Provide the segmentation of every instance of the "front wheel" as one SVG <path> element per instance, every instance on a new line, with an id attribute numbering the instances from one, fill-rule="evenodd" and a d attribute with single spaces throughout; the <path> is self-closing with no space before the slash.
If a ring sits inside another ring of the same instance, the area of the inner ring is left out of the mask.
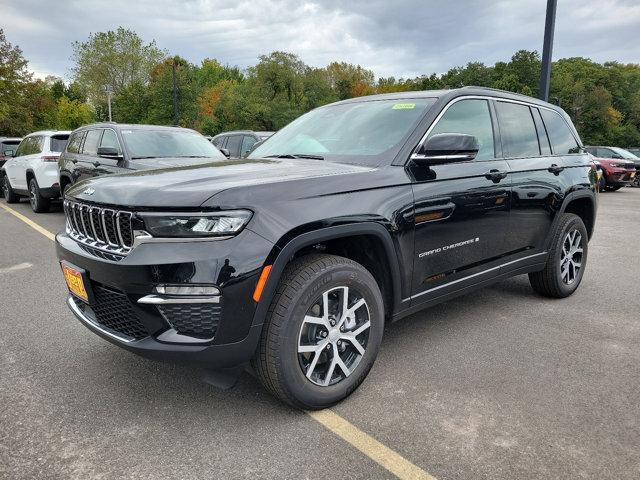
<path id="1" fill-rule="evenodd" d="M 555 229 L 547 262 L 544 269 L 538 272 L 529 273 L 530 282 L 534 290 L 540 294 L 548 297 L 561 298 L 570 296 L 578 287 L 582 280 L 587 261 L 588 247 L 588 236 L 585 225 L 580 217 L 574 214 L 562 214 Z"/>
<path id="2" fill-rule="evenodd" d="M 39 213 L 48 212 L 50 208 L 50 203 L 49 199 L 45 198 L 41 195 L 39 187 L 37 182 L 35 178 L 32 178 L 29 183 L 29 199 L 32 209 L 35 213 Z"/>
<path id="3" fill-rule="evenodd" d="M 298 258 L 285 269 L 268 312 L 258 350 L 252 362 L 259 379 L 266 388 L 279 399 L 300 409 L 322 409 L 337 403 L 352 393 L 367 376 L 377 355 L 384 328 L 384 310 L 381 293 L 376 280 L 363 266 L 349 259 L 331 255 L 314 255 Z"/>

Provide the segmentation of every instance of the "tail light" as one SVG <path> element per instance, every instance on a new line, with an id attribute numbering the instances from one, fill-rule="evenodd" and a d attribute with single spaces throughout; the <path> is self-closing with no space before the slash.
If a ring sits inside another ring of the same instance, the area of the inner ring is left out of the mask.
<path id="1" fill-rule="evenodd" d="M 43 162 L 56 162 L 59 160 L 59 156 L 42 156 L 41 158 Z"/>

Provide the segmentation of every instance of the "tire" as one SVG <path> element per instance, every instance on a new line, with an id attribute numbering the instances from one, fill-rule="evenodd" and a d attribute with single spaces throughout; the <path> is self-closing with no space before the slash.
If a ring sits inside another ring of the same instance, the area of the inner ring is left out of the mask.
<path id="1" fill-rule="evenodd" d="M 32 178 L 29 182 L 29 199 L 32 209 L 36 213 L 41 213 L 48 212 L 50 208 L 50 200 L 43 197 L 40 193 L 39 187 L 37 182 L 35 178 Z"/>
<path id="2" fill-rule="evenodd" d="M 612 192 L 617 191 L 621 189 L 621 186 L 615 186 L 605 185 L 605 190 L 608 191 Z"/>
<path id="3" fill-rule="evenodd" d="M 534 290 L 541 295 L 553 298 L 564 298 L 573 294 L 580 284 L 586 267 L 588 254 L 588 237 L 586 228 L 581 218 L 574 214 L 565 214 L 561 215 L 554 233 L 548 258 L 544 269 L 540 271 L 529 273 L 529 280 Z"/>
<path id="4" fill-rule="evenodd" d="M 62 188 L 61 197 L 64 201 L 66 193 L 72 185 L 71 183 L 65 183 Z"/>
<path id="5" fill-rule="evenodd" d="M 3 190 L 5 199 L 8 204 L 18 203 L 20 201 L 20 197 L 16 194 L 11 187 L 8 177 L 5 175 L 3 179 Z"/>
<path id="6" fill-rule="evenodd" d="M 266 389 L 282 401 L 300 409 L 322 409 L 335 404 L 350 395 L 365 379 L 377 356 L 384 329 L 384 309 L 381 292 L 375 279 L 362 265 L 343 257 L 313 254 L 294 260 L 284 271 L 268 311 L 257 351 L 252 361 L 252 365 L 259 379 Z M 345 299 L 345 293 L 352 316 L 328 316 L 327 311 L 338 312 Z M 355 337 L 351 340 L 341 340 L 351 332 Z M 316 350 L 301 353 L 304 348 Z M 338 329 L 343 321 L 344 332 Z M 352 341 L 359 342 L 359 350 Z M 348 371 L 346 375 L 343 365 Z"/>

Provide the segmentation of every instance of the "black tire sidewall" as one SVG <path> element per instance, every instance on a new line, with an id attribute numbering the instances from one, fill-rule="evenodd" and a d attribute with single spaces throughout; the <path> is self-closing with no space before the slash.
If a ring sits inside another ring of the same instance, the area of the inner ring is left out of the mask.
<path id="1" fill-rule="evenodd" d="M 571 215 L 572 218 L 566 223 L 559 236 L 553 249 L 553 253 L 551 259 L 553 263 L 554 273 L 554 279 L 558 288 L 561 292 L 563 297 L 571 295 L 580 285 L 586 268 L 588 257 L 588 235 L 585 225 L 579 217 L 575 215 Z M 582 245 L 583 251 L 582 260 L 582 264 L 577 277 L 572 284 L 568 285 L 563 282 L 561 273 L 560 264 L 563 243 L 566 236 L 570 231 L 575 229 L 578 230 L 582 237 Z"/>
<path id="2" fill-rule="evenodd" d="M 32 178 L 29 183 L 29 198 L 31 201 L 31 189 L 35 189 L 34 201 L 31 205 L 33 211 L 37 213 L 42 212 L 45 208 L 45 202 L 40 193 L 39 187 L 37 182 L 35 178 Z"/>
<path id="3" fill-rule="evenodd" d="M 336 403 L 352 393 L 366 377 L 377 356 L 384 329 L 384 312 L 380 292 L 376 281 L 363 267 L 357 268 L 347 265 L 333 266 L 314 279 L 306 283 L 292 300 L 287 313 L 280 343 L 278 347 L 280 382 L 288 397 L 293 398 L 304 408 L 322 408 Z M 357 289 L 363 296 L 368 305 L 371 325 L 365 354 L 352 374 L 335 385 L 324 387 L 316 385 L 306 378 L 299 364 L 297 348 L 301 324 L 310 306 L 326 291 L 339 286 L 344 286 Z"/>

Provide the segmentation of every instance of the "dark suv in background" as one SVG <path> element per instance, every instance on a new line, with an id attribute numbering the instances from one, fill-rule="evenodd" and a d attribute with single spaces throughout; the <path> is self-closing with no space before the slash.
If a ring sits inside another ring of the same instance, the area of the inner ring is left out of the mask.
<path id="1" fill-rule="evenodd" d="M 0 137 L 0 167 L 3 166 L 7 159 L 12 158 L 15 154 L 16 150 L 22 139 L 18 137 Z"/>
<path id="2" fill-rule="evenodd" d="M 107 174 L 208 163 L 215 160 L 225 160 L 224 155 L 199 133 L 191 129 L 150 125 L 133 125 L 110 123 L 98 123 L 82 127 L 72 132 L 66 149 L 59 159 L 60 188 L 63 194 L 72 185 L 87 178 Z"/>
<path id="3" fill-rule="evenodd" d="M 257 132 L 251 131 L 232 131 L 219 134 L 212 138 L 211 142 L 226 155 L 231 158 L 244 158 L 249 154 L 256 144 L 263 142 L 275 132 L 261 131 Z"/>
<path id="4" fill-rule="evenodd" d="M 410 92 L 356 98 L 321 107 L 298 118 L 252 152 L 246 159 L 190 167 L 92 179 L 69 191 L 65 203 L 67 229 L 56 236 L 57 251 L 69 289 L 68 306 L 86 327 L 110 342 L 146 357 L 193 363 L 232 374 L 250 362 L 264 386 L 281 400 L 301 408 L 322 409 L 350 395 L 366 377 L 376 357 L 386 323 L 513 275 L 528 274 L 534 290 L 545 297 L 569 297 L 582 281 L 596 216 L 595 168 L 568 116 L 560 108 L 530 97 L 484 88 L 464 88 L 459 90 Z"/>

